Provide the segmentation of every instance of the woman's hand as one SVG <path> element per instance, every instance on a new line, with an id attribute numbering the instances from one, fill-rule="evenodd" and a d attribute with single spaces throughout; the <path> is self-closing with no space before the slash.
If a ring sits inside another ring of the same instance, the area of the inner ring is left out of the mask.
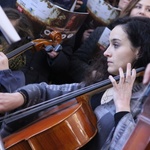
<path id="1" fill-rule="evenodd" d="M 9 69 L 9 66 L 8 59 L 4 53 L 2 52 L 0 52 L 0 70 L 5 70 Z"/>
<path id="2" fill-rule="evenodd" d="M 129 111 L 130 113 L 130 103 L 132 92 L 133 85 L 136 77 L 136 70 L 134 69 L 131 70 L 131 65 L 129 62 L 127 65 L 126 73 L 126 77 L 124 74 L 122 68 L 119 68 L 120 79 L 118 84 L 112 76 L 109 76 L 110 81 L 111 80 L 113 87 L 114 92 L 113 93 L 114 101 L 116 108 L 116 112 L 125 111 Z"/>
<path id="3" fill-rule="evenodd" d="M 60 52 L 57 52 L 53 50 L 51 52 L 47 52 L 47 53 L 49 56 L 49 57 L 53 59 L 57 57 L 59 53 Z"/>
<path id="4" fill-rule="evenodd" d="M 23 105 L 24 103 L 24 99 L 22 95 L 22 93 L 21 95 L 18 91 L 17 93 L 0 93 L 0 113 L 8 112 L 9 111 L 13 110 Z"/>

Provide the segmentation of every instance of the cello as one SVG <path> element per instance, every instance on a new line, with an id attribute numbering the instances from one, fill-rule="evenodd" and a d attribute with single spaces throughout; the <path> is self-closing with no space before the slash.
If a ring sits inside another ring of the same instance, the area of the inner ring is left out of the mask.
<path id="1" fill-rule="evenodd" d="M 150 82 L 148 86 L 147 85 L 147 90 L 144 95 L 143 94 L 142 100 L 145 100 L 141 114 L 138 117 L 138 121 L 135 128 L 133 132 L 129 138 L 126 144 L 123 149 L 124 150 L 150 150 Z"/>
<path id="2" fill-rule="evenodd" d="M 79 90 L 66 94 L 63 96 L 56 98 L 52 101 L 52 100 L 44 102 L 44 103 L 37 107 L 37 105 L 34 107 L 41 111 L 46 109 L 52 107 L 49 115 L 28 126 L 24 129 L 13 134 L 5 138 L 4 139 L 4 144 L 7 150 L 13 150 L 18 149 L 16 150 L 33 149 L 37 150 L 58 149 L 78 149 L 84 145 L 94 137 L 97 131 L 96 124 L 96 120 L 95 116 L 88 103 L 89 95 L 93 95 L 91 94 L 97 92 L 102 89 L 102 91 L 111 86 L 109 79 L 101 82 L 88 86 Z M 11 120 L 8 117 L 8 121 L 5 117 L 5 122 L 9 123 L 9 121 L 14 121 L 20 117 L 24 116 L 19 112 L 18 115 L 12 116 Z M 28 109 L 27 113 L 33 114 L 36 109 L 31 109 L 29 113 Z M 137 72 L 145 70 L 142 68 L 138 68 Z M 119 76 L 114 79 L 118 80 Z M 66 98 L 64 101 L 64 97 Z M 67 143 L 67 145 L 64 144 Z M 77 99 L 72 99 L 75 98 Z M 67 140 L 66 138 L 67 135 Z"/>

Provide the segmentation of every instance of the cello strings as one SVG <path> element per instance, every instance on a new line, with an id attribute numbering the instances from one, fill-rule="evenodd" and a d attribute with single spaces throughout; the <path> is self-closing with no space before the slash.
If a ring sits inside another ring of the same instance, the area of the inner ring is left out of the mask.
<path id="1" fill-rule="evenodd" d="M 13 120 L 14 121 L 15 121 L 22 118 L 32 114 L 35 113 L 45 110 L 51 107 L 56 105 L 60 105 L 62 102 L 66 102 L 66 101 L 81 95 L 86 93 L 100 88 L 101 87 L 106 86 L 110 84 L 111 86 L 111 83 L 109 79 L 107 79 L 102 81 L 101 81 L 94 84 L 90 85 L 86 87 L 84 87 L 75 91 L 70 92 L 66 94 L 60 96 L 43 102 L 29 107 L 13 113 L 6 116 L 0 118 L 0 121 L 6 120 L 6 119 L 10 121 L 11 122 L 9 119 Z M 136 69 L 137 74 L 138 73 L 142 71 L 144 71 L 145 68 L 143 67 Z M 119 75 L 114 77 L 117 82 L 119 79 Z M 64 98 L 65 96 L 65 100 Z"/>

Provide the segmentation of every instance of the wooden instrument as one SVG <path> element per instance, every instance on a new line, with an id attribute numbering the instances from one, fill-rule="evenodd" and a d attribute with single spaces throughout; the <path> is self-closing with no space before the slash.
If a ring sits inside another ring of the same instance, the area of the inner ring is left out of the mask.
<path id="1" fill-rule="evenodd" d="M 82 102 L 76 103 L 78 102 L 74 100 L 72 101 L 66 102 L 59 106 L 57 106 L 51 109 L 51 115 L 48 117 L 43 118 L 42 120 L 38 121 L 22 130 L 13 134 L 8 137 L 5 138 L 4 141 L 5 148 L 8 150 L 54 150 L 58 149 L 69 150 L 73 150 L 78 149 L 84 145 L 92 139 L 95 135 L 97 130 L 96 129 L 96 121 L 95 116 L 93 119 L 93 114 L 86 103 L 87 102 Z"/>
<path id="2" fill-rule="evenodd" d="M 145 94 L 142 98 L 144 99 L 142 100 L 146 99 L 144 103 L 144 105 L 141 113 L 138 117 L 138 121 L 134 130 L 132 134 L 128 140 L 124 148 L 122 149 L 125 150 L 150 150 L 150 82 L 148 86 L 147 85 L 147 90 Z"/>
<path id="3" fill-rule="evenodd" d="M 46 45 L 47 47 L 48 45 L 57 46 L 55 45 L 60 44 L 62 40 L 61 33 L 56 31 L 52 31 L 50 35 L 49 34 L 50 38 L 49 40 L 45 39 L 36 39 L 28 43 L 23 45 L 16 49 L 6 54 L 6 55 L 9 60 L 12 59 L 12 58 L 17 56 L 32 48 L 34 50 L 39 51 L 44 49 Z"/>
<path id="4" fill-rule="evenodd" d="M 32 41 L 36 44 L 35 50 L 36 49 L 38 51 L 42 49 L 46 46 L 49 45 L 56 46 L 56 45 L 61 43 L 62 41 L 62 37 L 60 32 L 56 31 L 52 31 L 50 35 L 49 34 L 50 38 L 50 39 L 45 40 L 47 39 L 37 39 Z"/>
<path id="5" fill-rule="evenodd" d="M 10 118 L 5 118 L 5 123 L 9 123 L 18 119 L 25 119 L 24 117 L 30 114 L 34 114 L 35 112 L 44 110 L 49 109 L 47 115 L 40 118 L 35 122 L 31 124 L 25 128 L 3 139 L 5 147 L 8 150 L 48 150 L 54 150 L 58 149 L 69 150 L 73 150 L 78 149 L 83 146 L 91 140 L 95 135 L 97 131 L 96 124 L 96 118 L 89 104 L 89 100 L 92 95 L 100 91 L 104 91 L 109 87 L 111 87 L 111 83 L 109 79 L 102 81 L 75 91 L 53 99 L 36 105 L 27 110 L 23 110 L 21 115 L 20 111 L 13 116 L 7 116 Z M 141 73 L 145 68 L 138 68 L 137 72 Z M 115 79 L 119 81 L 119 76 L 116 76 Z"/>

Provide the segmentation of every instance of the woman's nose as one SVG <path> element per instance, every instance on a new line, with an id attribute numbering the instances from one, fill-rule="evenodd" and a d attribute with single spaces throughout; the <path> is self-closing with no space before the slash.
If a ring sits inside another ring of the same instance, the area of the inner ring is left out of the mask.
<path id="1" fill-rule="evenodd" d="M 140 15 L 144 16 L 145 14 L 145 8 L 141 8 L 139 12 Z"/>
<path id="2" fill-rule="evenodd" d="M 105 58 L 106 57 L 110 57 L 111 55 L 109 48 L 109 46 L 104 53 Z"/>

